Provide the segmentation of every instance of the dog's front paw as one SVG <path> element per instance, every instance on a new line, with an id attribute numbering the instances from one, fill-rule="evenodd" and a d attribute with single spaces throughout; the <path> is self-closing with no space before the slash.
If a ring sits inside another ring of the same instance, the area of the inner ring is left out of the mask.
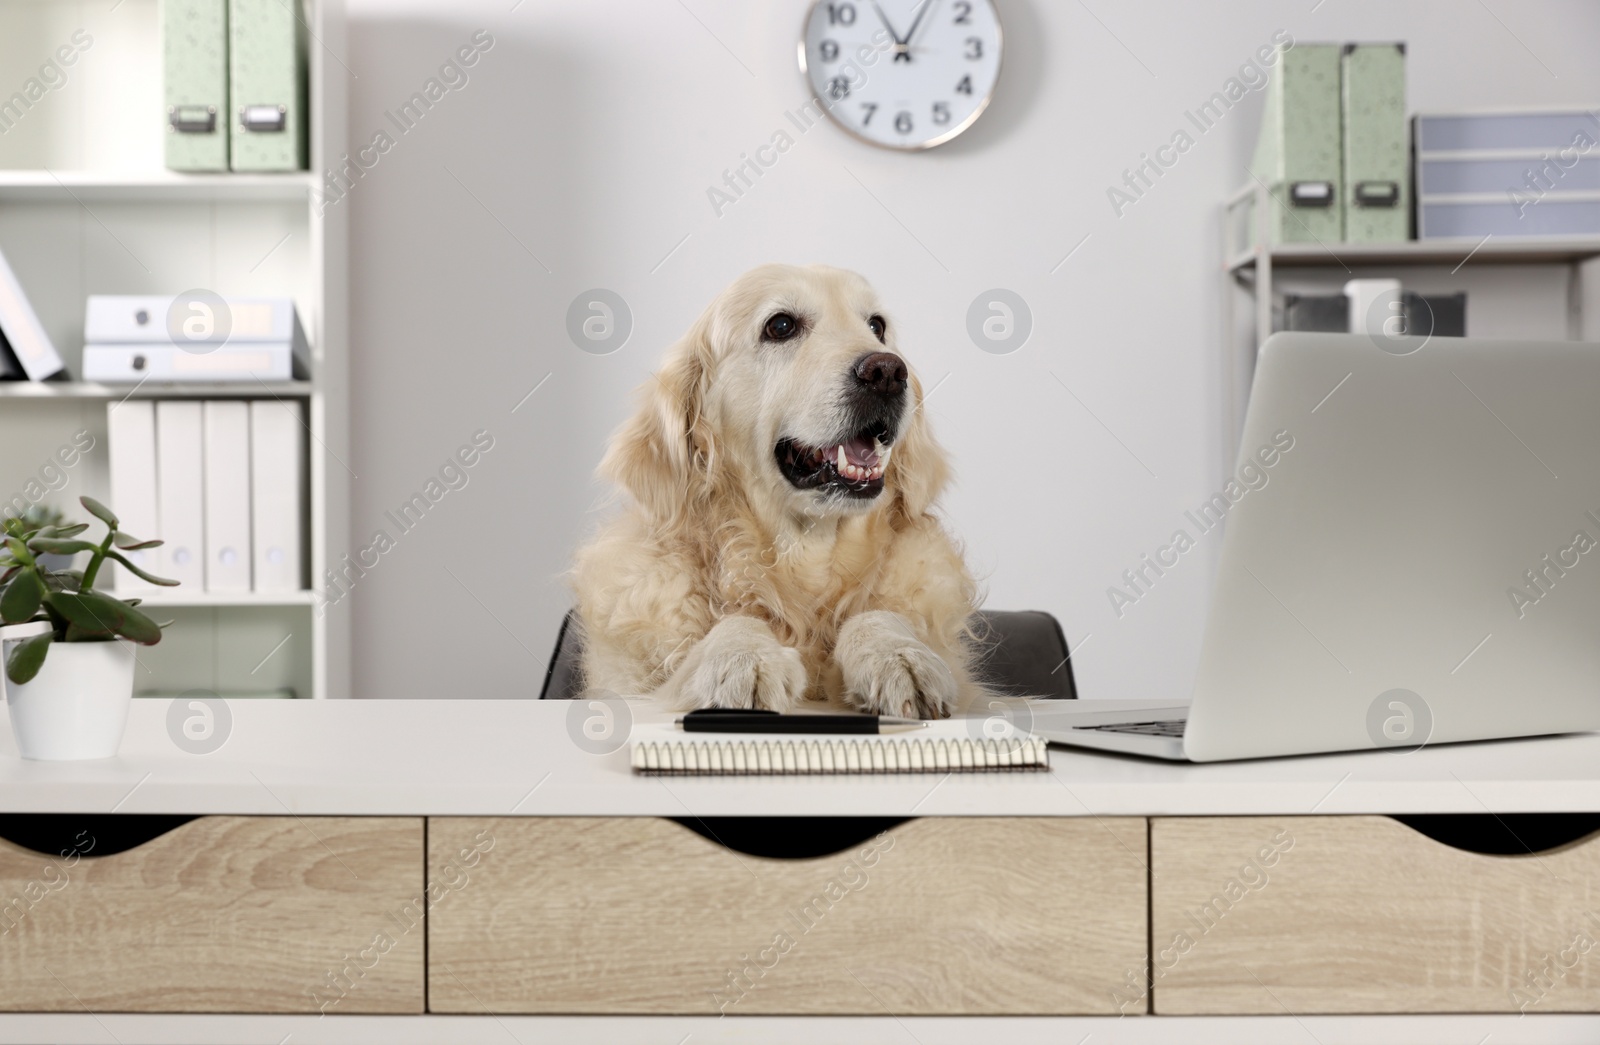
<path id="1" fill-rule="evenodd" d="M 843 676 L 845 702 L 869 712 L 894 716 L 925 718 L 948 718 L 955 707 L 959 685 L 947 664 L 928 646 L 916 637 L 904 619 L 889 611 L 869 611 L 851 618 L 841 628 L 834 656 Z"/>
<path id="2" fill-rule="evenodd" d="M 781 644 L 764 622 L 748 617 L 728 617 L 718 623 L 691 651 L 662 694 L 672 706 L 682 710 L 707 707 L 752 708 L 786 711 L 802 698 L 808 681 L 799 651 Z"/>

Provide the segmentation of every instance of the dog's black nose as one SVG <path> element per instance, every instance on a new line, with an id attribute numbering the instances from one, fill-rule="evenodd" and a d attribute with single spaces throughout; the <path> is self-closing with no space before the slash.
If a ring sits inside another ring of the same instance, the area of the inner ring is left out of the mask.
<path id="1" fill-rule="evenodd" d="M 869 354 L 859 359 L 854 366 L 854 375 L 864 388 L 882 396 L 897 396 L 903 394 L 906 388 L 908 373 L 903 360 L 893 353 L 880 352 Z"/>

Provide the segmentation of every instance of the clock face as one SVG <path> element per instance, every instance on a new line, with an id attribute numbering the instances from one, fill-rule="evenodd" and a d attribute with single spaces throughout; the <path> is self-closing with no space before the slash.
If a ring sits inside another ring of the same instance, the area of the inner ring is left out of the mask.
<path id="1" fill-rule="evenodd" d="M 910 150 L 930 148 L 951 139 L 975 122 L 989 102 L 999 71 L 1002 47 L 1000 21 L 990 0 L 817 0 L 808 15 L 800 50 L 800 65 L 822 109 L 845 130 L 875 145 Z"/>

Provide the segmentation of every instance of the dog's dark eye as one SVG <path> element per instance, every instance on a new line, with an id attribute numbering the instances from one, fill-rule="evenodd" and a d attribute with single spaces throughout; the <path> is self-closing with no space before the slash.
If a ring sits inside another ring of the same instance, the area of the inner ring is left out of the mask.
<path id="1" fill-rule="evenodd" d="M 881 315 L 874 315 L 869 318 L 868 323 L 870 328 L 876 337 L 881 343 L 885 342 L 886 331 L 887 327 L 886 322 Z"/>
<path id="2" fill-rule="evenodd" d="M 790 340 L 800 332 L 800 324 L 797 318 L 791 314 L 784 312 L 780 312 L 769 317 L 763 329 L 762 341 L 780 342 Z"/>

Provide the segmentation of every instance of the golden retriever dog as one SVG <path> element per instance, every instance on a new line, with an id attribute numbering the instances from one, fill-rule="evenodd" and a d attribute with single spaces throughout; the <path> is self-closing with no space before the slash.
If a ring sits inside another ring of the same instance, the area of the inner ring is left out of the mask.
<path id="1" fill-rule="evenodd" d="M 922 405 L 924 389 L 904 359 L 895 327 L 864 278 L 832 267 L 768 265 L 741 276 L 700 316 L 643 389 L 641 408 L 615 433 L 599 471 L 628 494 L 626 506 L 579 552 L 573 578 L 584 643 L 584 685 L 621 694 L 653 694 L 674 708 L 755 707 L 785 712 L 810 700 L 887 715 L 939 718 L 966 707 L 981 692 L 970 672 L 967 621 L 978 603 L 978 588 L 932 508 L 950 476 L 946 455 L 932 437 Z"/>

